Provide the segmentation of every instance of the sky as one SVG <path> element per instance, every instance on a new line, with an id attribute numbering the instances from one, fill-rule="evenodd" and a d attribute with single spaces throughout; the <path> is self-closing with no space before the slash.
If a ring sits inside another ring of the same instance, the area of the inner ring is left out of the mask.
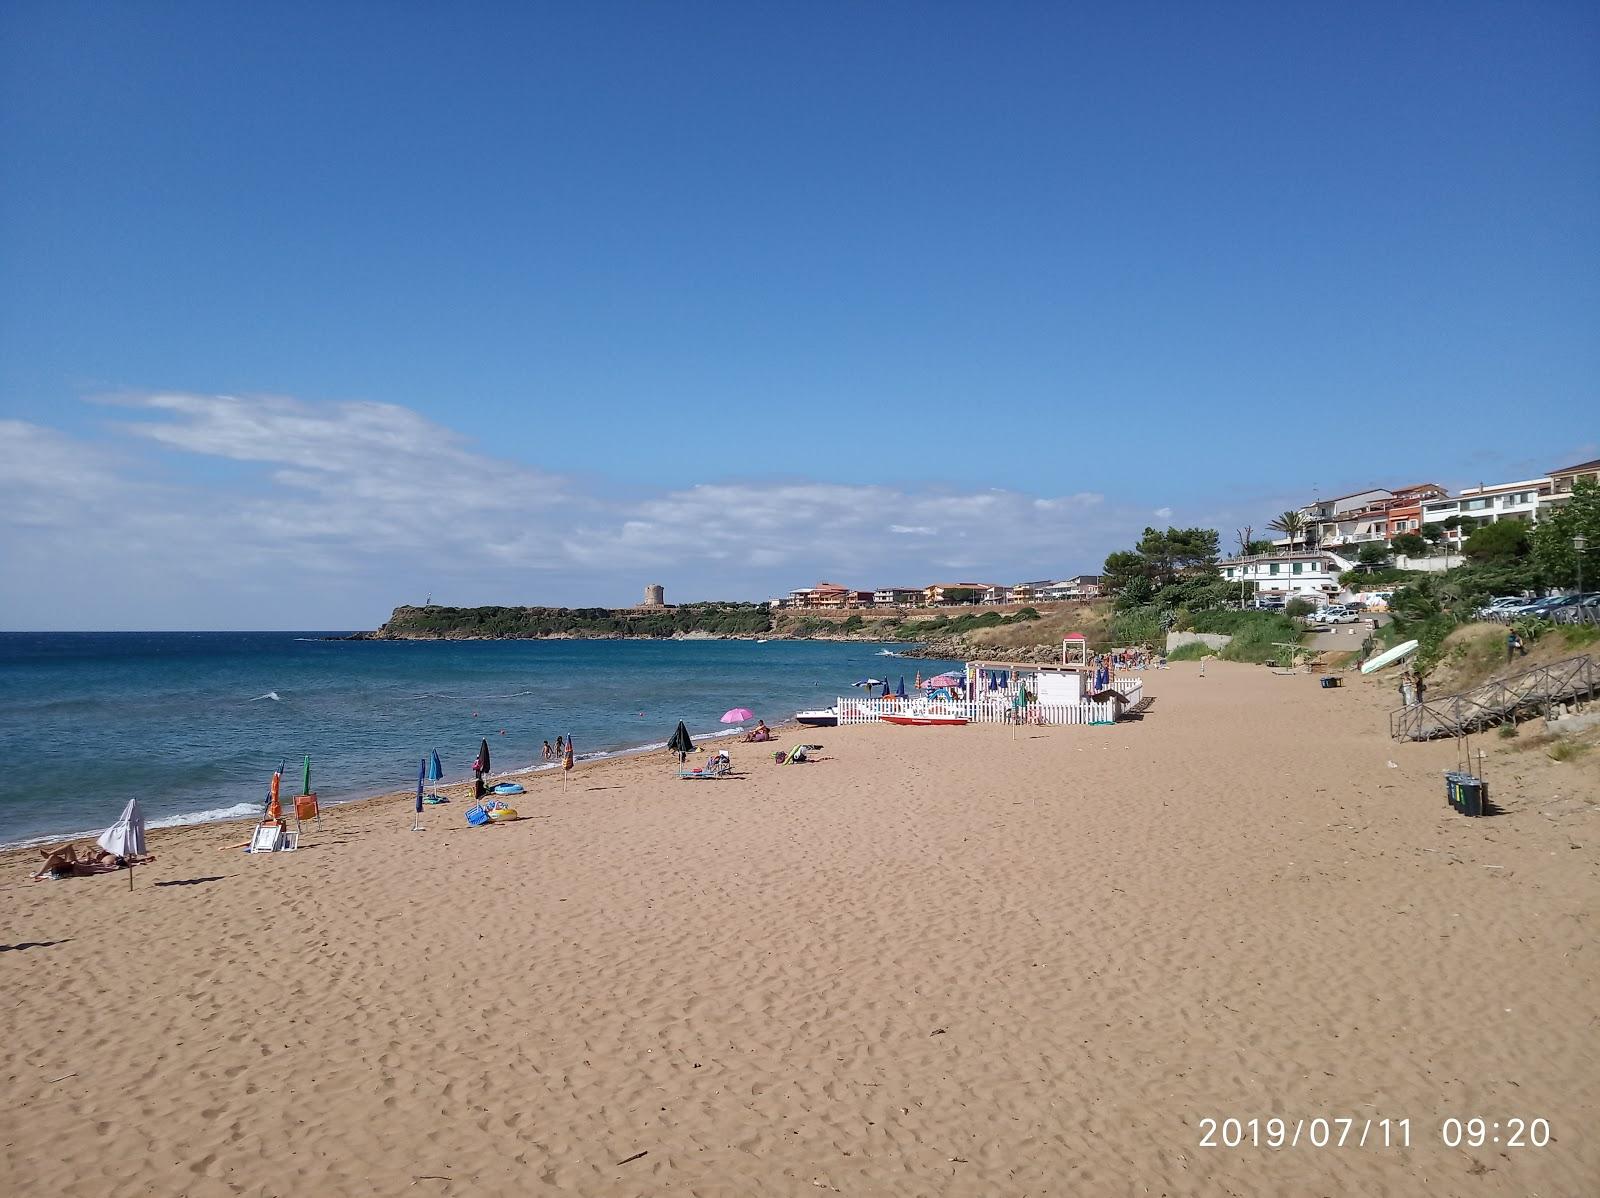
<path id="1" fill-rule="evenodd" d="M 824 579 L 861 587 L 1036 579 L 1094 571 L 1147 525 L 1255 526 L 1315 497 L 1427 481 L 1453 487 L 1527 477 L 1600 455 L 1600 13 L 1593 3 L 1168 3 L 90 4 L 17 0 L 0 8 L 0 629 L 365 628 L 403 602 L 623 605 L 660 581 L 670 601 L 765 598 Z"/>

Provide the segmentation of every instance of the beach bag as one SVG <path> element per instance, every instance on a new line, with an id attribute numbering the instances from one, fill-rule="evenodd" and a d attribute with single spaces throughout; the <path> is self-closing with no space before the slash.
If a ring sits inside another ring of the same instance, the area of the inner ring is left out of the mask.
<path id="1" fill-rule="evenodd" d="M 471 826 L 481 826 L 490 822 L 490 817 L 481 805 L 474 805 L 466 810 L 464 814 L 467 821 Z"/>

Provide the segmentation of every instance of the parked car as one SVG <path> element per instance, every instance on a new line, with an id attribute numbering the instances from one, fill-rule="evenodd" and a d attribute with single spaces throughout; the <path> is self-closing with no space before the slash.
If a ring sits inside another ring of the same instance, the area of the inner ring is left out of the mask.
<path id="1" fill-rule="evenodd" d="M 1568 601 L 1552 609 L 1546 617 L 1558 623 L 1571 624 L 1589 623 L 1600 624 L 1600 592 L 1589 592 L 1566 597 Z"/>
<path id="2" fill-rule="evenodd" d="M 1309 618 L 1311 623 L 1331 625 L 1356 623 L 1361 617 L 1345 605 L 1330 605 L 1319 610 Z"/>
<path id="3" fill-rule="evenodd" d="M 1508 622 L 1526 618 L 1543 619 L 1550 618 L 1550 613 L 1568 603 L 1572 597 L 1565 595 L 1551 595 L 1517 606 L 1504 609 L 1499 618 Z"/>
<path id="4" fill-rule="evenodd" d="M 1266 595 L 1256 597 L 1251 603 L 1251 607 L 1256 610 L 1281 611 L 1286 607 L 1287 601 L 1282 595 Z"/>
<path id="5" fill-rule="evenodd" d="M 1497 618 L 1507 610 L 1525 605 L 1528 601 L 1523 596 L 1509 596 L 1494 598 L 1479 608 L 1476 613 L 1478 618 L 1491 620 Z"/>

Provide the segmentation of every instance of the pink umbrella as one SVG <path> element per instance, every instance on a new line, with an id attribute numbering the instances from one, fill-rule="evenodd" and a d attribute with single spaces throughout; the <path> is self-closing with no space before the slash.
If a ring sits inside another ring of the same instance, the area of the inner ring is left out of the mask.
<path id="1" fill-rule="evenodd" d="M 721 718 L 721 722 L 725 724 L 739 724 L 754 718 L 753 713 L 747 708 L 736 707 L 726 712 Z"/>
<path id="2" fill-rule="evenodd" d="M 922 683 L 923 689 L 935 689 L 957 685 L 963 680 L 959 677 L 950 673 L 945 673 L 926 680 Z"/>

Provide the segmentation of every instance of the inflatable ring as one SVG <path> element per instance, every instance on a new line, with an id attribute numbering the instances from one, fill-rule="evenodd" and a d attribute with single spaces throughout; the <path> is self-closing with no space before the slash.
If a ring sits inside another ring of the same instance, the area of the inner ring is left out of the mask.
<path id="1" fill-rule="evenodd" d="M 507 822 L 519 818 L 518 813 L 515 809 L 501 807 L 488 811 L 489 818 L 493 822 Z"/>

